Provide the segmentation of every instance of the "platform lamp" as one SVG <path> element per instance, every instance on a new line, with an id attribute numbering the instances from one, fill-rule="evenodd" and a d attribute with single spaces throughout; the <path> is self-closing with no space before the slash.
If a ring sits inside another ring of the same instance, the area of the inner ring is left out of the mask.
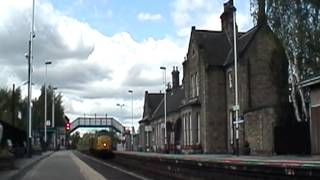
<path id="1" fill-rule="evenodd" d="M 240 109 L 238 91 L 238 65 L 237 60 L 238 56 L 237 49 L 237 37 L 236 18 L 236 9 L 232 3 L 233 13 L 233 44 L 234 62 L 234 68 L 235 86 L 235 105 L 233 106 L 233 110 L 235 111 L 236 135 L 236 152 L 238 156 L 240 154 L 239 139 L 239 113 Z"/>
<path id="2" fill-rule="evenodd" d="M 163 70 L 164 74 L 163 75 L 164 93 L 164 131 L 165 129 L 164 137 L 165 141 L 164 142 L 165 146 L 165 150 L 168 150 L 166 149 L 167 147 L 167 130 L 166 126 L 167 118 L 167 111 L 166 113 L 167 109 L 166 96 L 166 67 L 162 66 L 161 65 L 160 69 Z"/>
<path id="3" fill-rule="evenodd" d="M 55 120 L 55 90 L 59 89 L 57 87 L 53 87 L 52 90 L 52 128 L 54 129 L 53 138 L 54 145 L 54 149 L 56 149 L 56 135 Z"/>
<path id="4" fill-rule="evenodd" d="M 35 0 L 33 0 L 32 7 L 32 14 L 31 27 L 30 38 L 28 42 L 28 53 L 25 54 L 25 56 L 28 60 L 28 128 L 27 133 L 28 131 L 27 148 L 27 154 L 29 158 L 32 157 L 31 149 L 32 143 L 32 111 L 31 107 L 32 91 L 32 69 L 33 51 L 33 40 L 35 37 L 34 28 L 34 24 Z"/>
<path id="5" fill-rule="evenodd" d="M 45 76 L 44 91 L 45 98 L 44 111 L 44 141 L 46 145 L 47 142 L 47 86 L 46 88 L 47 80 L 47 66 L 53 63 L 50 61 L 46 61 L 45 64 Z"/>
<path id="6" fill-rule="evenodd" d="M 133 119 L 133 90 L 130 90 L 127 92 L 131 94 L 132 102 L 131 107 L 131 111 L 132 125 L 131 142 L 131 147 L 133 152 L 133 130 L 134 126 Z"/>
<path id="7" fill-rule="evenodd" d="M 116 106 L 120 107 L 120 110 L 121 114 L 124 112 L 122 110 L 125 105 L 126 104 L 121 104 L 117 103 Z"/>

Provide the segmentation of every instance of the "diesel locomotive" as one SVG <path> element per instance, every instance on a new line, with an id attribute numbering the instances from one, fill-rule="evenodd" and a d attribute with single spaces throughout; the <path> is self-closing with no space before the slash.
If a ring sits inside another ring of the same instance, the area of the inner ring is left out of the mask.
<path id="1" fill-rule="evenodd" d="M 103 157 L 107 157 L 112 156 L 113 153 L 111 152 L 113 151 L 112 140 L 110 136 L 106 135 L 95 135 L 95 136 L 90 138 L 89 141 L 89 149 L 90 153 L 91 153 L 96 156 Z"/>

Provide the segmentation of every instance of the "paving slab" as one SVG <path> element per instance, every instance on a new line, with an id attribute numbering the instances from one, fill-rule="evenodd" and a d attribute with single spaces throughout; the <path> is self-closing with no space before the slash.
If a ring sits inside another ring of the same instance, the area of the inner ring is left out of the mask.
<path id="1" fill-rule="evenodd" d="M 58 151 L 53 154 L 49 157 L 45 159 L 38 163 L 27 172 L 21 179 L 22 180 L 68 180 L 72 179 L 81 180 L 107 180 L 103 176 L 73 154 L 72 151 Z"/>
<path id="2" fill-rule="evenodd" d="M 14 162 L 14 167 L 13 169 L 9 169 L 1 170 L 0 173 L 0 179 L 3 180 L 14 180 L 18 179 L 22 176 L 33 166 L 39 162 L 43 159 L 50 156 L 53 152 L 54 151 L 46 151 L 48 152 L 43 152 L 43 153 L 38 155 L 34 155 L 30 158 L 26 158 L 12 159 Z"/>

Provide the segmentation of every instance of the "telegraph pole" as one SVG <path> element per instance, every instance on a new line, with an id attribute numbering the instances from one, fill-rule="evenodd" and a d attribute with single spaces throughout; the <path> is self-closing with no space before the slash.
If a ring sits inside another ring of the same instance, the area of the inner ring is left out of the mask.
<path id="1" fill-rule="evenodd" d="M 32 134 L 32 111 L 31 107 L 32 91 L 32 72 L 31 67 L 32 69 L 33 51 L 33 38 L 35 37 L 34 28 L 34 20 L 35 4 L 35 0 L 33 0 L 32 11 L 32 22 L 31 27 L 30 38 L 28 44 L 28 52 L 27 56 L 28 60 L 28 134 L 27 147 L 27 151 L 28 157 L 31 157 L 31 152 Z"/>
<path id="2" fill-rule="evenodd" d="M 167 122 L 167 104 L 166 99 L 167 101 L 166 96 L 166 67 L 162 66 L 159 68 L 164 71 L 163 79 L 164 87 L 164 146 L 166 152 L 167 150 L 167 130 L 166 126 Z"/>
<path id="3" fill-rule="evenodd" d="M 45 146 L 47 146 L 47 85 L 46 87 L 47 81 L 47 65 L 49 65 L 53 63 L 50 61 L 46 61 L 45 64 L 45 76 L 44 91 L 45 98 L 44 113 L 44 138 Z"/>
<path id="4" fill-rule="evenodd" d="M 134 131 L 133 133 L 134 128 L 133 119 L 133 90 L 130 90 L 128 91 L 131 95 L 132 100 L 131 105 L 131 111 L 132 125 L 131 140 L 131 150 L 133 151 L 134 150 L 133 145 L 134 145 L 133 142 L 133 135 Z"/>
<path id="5" fill-rule="evenodd" d="M 234 52 L 234 67 L 235 85 L 235 104 L 233 108 L 235 112 L 236 130 L 236 152 L 238 156 L 240 154 L 239 147 L 239 109 L 240 111 L 238 92 L 238 75 L 237 58 L 237 38 L 236 21 L 236 9 L 233 4 L 233 34 Z"/>
<path id="6" fill-rule="evenodd" d="M 16 110 L 15 98 L 16 100 L 15 95 L 16 97 L 15 92 L 15 84 L 13 84 L 12 97 L 12 125 L 15 126 L 15 120 L 16 116 L 14 115 L 16 115 L 15 110 L 16 112 L 15 108 Z"/>
<path id="7" fill-rule="evenodd" d="M 55 150 L 56 148 L 56 143 L 57 145 L 56 140 L 57 139 L 56 136 L 57 132 L 56 134 L 55 121 L 55 115 L 54 117 L 55 113 L 55 90 L 57 90 L 56 86 L 55 88 L 54 86 L 52 89 L 52 127 L 54 131 L 53 136 L 53 144 Z"/>

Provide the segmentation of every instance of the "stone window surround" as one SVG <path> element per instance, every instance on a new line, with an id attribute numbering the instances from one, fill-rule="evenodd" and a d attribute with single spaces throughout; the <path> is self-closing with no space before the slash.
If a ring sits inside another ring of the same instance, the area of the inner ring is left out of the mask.
<path id="1" fill-rule="evenodd" d="M 191 74 L 191 78 L 190 91 L 190 96 L 191 98 L 198 97 L 199 95 L 200 90 L 199 89 L 199 76 L 198 72 L 194 72 L 196 73 Z"/>
<path id="2" fill-rule="evenodd" d="M 199 95 L 199 77 L 198 72 L 195 72 L 195 82 L 196 94 L 197 98 Z"/>
<path id="3" fill-rule="evenodd" d="M 196 144 L 198 144 L 199 145 L 201 141 L 201 122 L 200 124 L 201 119 L 200 112 L 197 112 L 196 115 L 197 128 L 196 129 L 197 135 Z"/>
<path id="4" fill-rule="evenodd" d="M 228 78 L 229 89 L 230 88 L 234 87 L 233 86 L 233 78 L 232 69 L 227 72 Z"/>
<path id="5" fill-rule="evenodd" d="M 195 90 L 194 87 L 195 89 L 194 80 L 194 76 L 195 75 L 191 74 L 191 83 L 190 92 L 190 96 L 191 98 L 195 97 Z"/>
<path id="6" fill-rule="evenodd" d="M 230 135 L 230 144 L 233 145 L 234 144 L 234 140 L 233 137 L 234 139 L 233 134 L 234 134 L 233 129 L 233 120 L 234 122 L 233 114 L 234 114 L 232 109 L 230 109 L 229 112 L 229 121 Z"/>
<path id="7" fill-rule="evenodd" d="M 192 127 L 193 129 L 192 124 L 192 116 L 191 112 L 188 114 L 189 118 L 188 116 L 189 124 L 189 145 L 192 145 L 193 143 L 193 138 L 192 131 L 193 131 Z"/>
<path id="8" fill-rule="evenodd" d="M 195 113 L 198 115 L 199 115 L 199 121 L 197 121 L 198 125 L 197 123 L 195 127 L 192 126 L 194 126 L 192 118 L 192 112 L 190 111 L 183 113 L 182 117 L 183 139 L 183 145 L 185 146 L 189 146 L 197 144 L 197 145 L 200 144 L 201 135 L 200 128 L 200 112 Z M 198 118 L 197 116 L 196 118 Z M 195 137 L 196 136 L 198 137 Z M 197 139 L 194 139 L 195 138 Z M 195 142 L 196 141 L 198 142 Z"/>

